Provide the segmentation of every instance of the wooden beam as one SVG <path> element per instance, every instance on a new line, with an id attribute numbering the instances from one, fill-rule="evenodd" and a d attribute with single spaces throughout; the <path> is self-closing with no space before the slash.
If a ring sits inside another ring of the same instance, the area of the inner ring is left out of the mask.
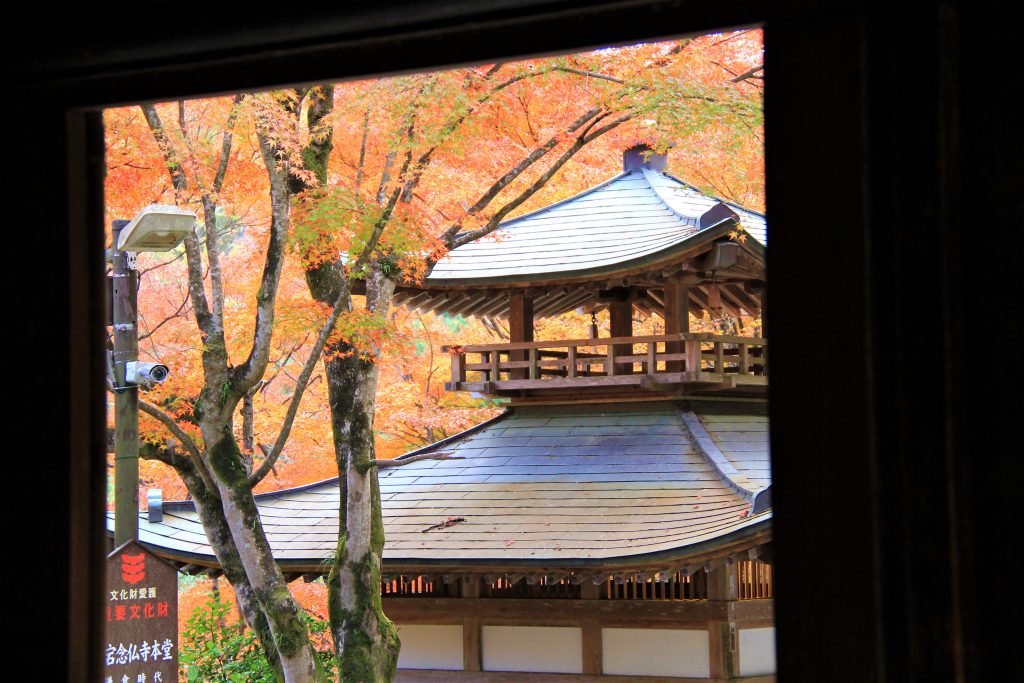
<path id="1" fill-rule="evenodd" d="M 457 315 L 472 302 L 475 297 L 474 293 L 460 292 L 449 292 L 445 296 L 438 299 L 436 306 L 430 309 L 437 315 L 448 313 Z"/>
<path id="2" fill-rule="evenodd" d="M 462 304 L 458 310 L 458 314 L 467 317 L 475 315 L 478 310 L 487 303 L 491 301 L 492 296 L 486 292 L 473 294 L 467 301 Z"/>
<path id="3" fill-rule="evenodd" d="M 584 618 L 598 620 L 606 627 L 637 627 L 694 629 L 703 630 L 713 617 L 708 601 L 622 600 L 621 601 L 523 598 L 456 598 L 392 597 L 384 596 L 383 601 L 385 613 L 398 624 L 410 624 L 449 623 L 475 617 L 489 624 L 524 625 L 549 625 L 578 626 Z"/>
<path id="4" fill-rule="evenodd" d="M 534 319 L 538 318 L 556 315 L 561 312 L 568 309 L 570 305 L 576 307 L 575 301 L 585 301 L 590 293 L 573 288 L 565 290 L 555 290 L 547 294 L 541 298 L 535 298 L 534 305 Z"/>
<path id="5" fill-rule="evenodd" d="M 495 295 L 490 303 L 479 310 L 476 314 L 491 317 L 502 317 L 507 318 L 508 314 L 508 298 L 499 295 Z"/>
<path id="6" fill-rule="evenodd" d="M 752 316 L 756 316 L 760 314 L 760 304 L 756 297 L 750 294 L 739 284 L 730 284 L 728 287 L 730 293 L 742 306 L 745 311 Z"/>

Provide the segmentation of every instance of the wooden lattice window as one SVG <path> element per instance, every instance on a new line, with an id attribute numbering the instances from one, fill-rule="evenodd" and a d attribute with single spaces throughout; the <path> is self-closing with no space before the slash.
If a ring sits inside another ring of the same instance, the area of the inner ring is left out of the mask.
<path id="1" fill-rule="evenodd" d="M 773 576 L 772 565 L 758 560 L 738 561 L 737 566 L 738 598 L 742 600 L 767 599 L 773 598 Z"/>
<path id="2" fill-rule="evenodd" d="M 458 582 L 445 583 L 437 577 L 412 576 L 401 575 L 394 577 L 385 577 L 381 582 L 381 597 L 460 597 L 460 590 Z"/>
<path id="3" fill-rule="evenodd" d="M 674 574 L 666 581 L 659 581 L 657 577 L 627 577 L 620 581 L 610 578 L 606 581 L 601 592 L 601 598 L 611 600 L 706 600 L 708 595 L 706 573 L 697 572 L 692 575 L 685 576 L 681 573 Z"/>
<path id="4" fill-rule="evenodd" d="M 539 576 L 531 582 L 525 578 L 520 578 L 499 576 L 490 581 L 482 580 L 480 594 L 482 598 L 533 598 L 556 599 L 579 599 L 581 595 L 580 586 L 571 582 L 568 578 L 557 579 L 549 576 Z"/>

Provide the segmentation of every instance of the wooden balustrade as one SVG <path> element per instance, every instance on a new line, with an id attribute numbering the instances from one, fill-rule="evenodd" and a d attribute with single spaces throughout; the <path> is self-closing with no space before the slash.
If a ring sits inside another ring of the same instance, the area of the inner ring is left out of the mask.
<path id="1" fill-rule="evenodd" d="M 450 390 L 467 390 L 490 394 L 522 390 L 570 388 L 589 386 L 639 386 L 645 389 L 656 389 L 672 385 L 689 384 L 721 385 L 725 388 L 741 385 L 767 385 L 767 343 L 766 339 L 699 333 L 678 333 L 665 335 L 545 341 L 444 347 L 451 355 L 451 381 L 445 386 Z"/>

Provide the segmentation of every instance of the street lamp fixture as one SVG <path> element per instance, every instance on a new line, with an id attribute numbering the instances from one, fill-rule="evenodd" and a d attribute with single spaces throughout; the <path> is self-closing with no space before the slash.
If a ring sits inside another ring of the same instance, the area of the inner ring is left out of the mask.
<path id="1" fill-rule="evenodd" d="M 175 248 L 190 234 L 194 231 L 195 214 L 175 206 L 154 204 L 146 207 L 121 230 L 116 245 L 116 250 L 136 252 L 164 252 Z"/>
<path id="2" fill-rule="evenodd" d="M 178 207 L 154 204 L 146 207 L 131 221 L 117 220 L 112 223 L 113 249 L 112 298 L 113 330 L 112 379 L 115 395 L 115 548 L 130 540 L 138 540 L 138 454 L 139 446 L 138 423 L 138 393 L 140 384 L 149 385 L 163 381 L 169 373 L 165 365 L 138 362 L 137 300 L 138 278 L 134 256 L 135 252 L 163 252 L 175 248 L 190 234 L 194 233 L 195 215 Z"/>

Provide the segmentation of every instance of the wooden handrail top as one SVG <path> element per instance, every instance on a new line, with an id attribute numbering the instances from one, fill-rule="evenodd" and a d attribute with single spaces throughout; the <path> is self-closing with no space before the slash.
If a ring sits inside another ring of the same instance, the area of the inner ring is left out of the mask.
<path id="1" fill-rule="evenodd" d="M 579 347 L 636 344 L 668 342 L 693 341 L 744 344 L 759 346 L 767 346 L 767 340 L 763 338 L 726 335 L 716 335 L 708 333 L 678 333 L 661 335 L 630 337 L 617 337 L 586 339 L 558 340 L 479 345 L 469 345 L 461 347 L 463 352 L 472 353 L 570 347 Z M 442 351 L 449 352 L 453 347 L 449 345 L 442 347 Z"/>

